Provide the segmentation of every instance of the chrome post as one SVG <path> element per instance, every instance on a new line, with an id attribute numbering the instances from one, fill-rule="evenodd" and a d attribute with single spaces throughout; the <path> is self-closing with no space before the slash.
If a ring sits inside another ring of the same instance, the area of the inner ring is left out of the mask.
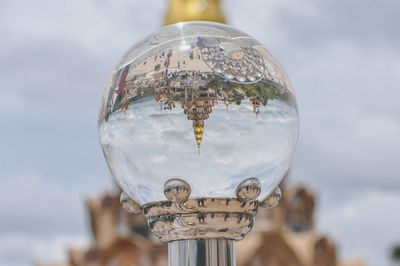
<path id="1" fill-rule="evenodd" d="M 181 240 L 173 241 L 168 243 L 169 261 L 169 266 L 236 266 L 236 259 L 235 240 L 225 239 L 201 239 L 197 240 Z"/>

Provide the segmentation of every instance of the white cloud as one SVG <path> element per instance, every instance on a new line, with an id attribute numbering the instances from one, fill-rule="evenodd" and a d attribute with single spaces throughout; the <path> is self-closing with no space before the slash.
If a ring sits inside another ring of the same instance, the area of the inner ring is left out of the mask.
<path id="1" fill-rule="evenodd" d="M 4 234 L 0 235 L 0 266 L 19 265 L 19 266 L 26 265 L 32 265 L 32 263 L 58 263 L 64 261 L 68 261 L 68 250 L 70 247 L 77 248 L 88 248 L 88 238 L 84 238 L 80 235 L 73 236 L 64 234 L 60 234 L 56 236 L 46 237 L 36 236 L 32 236 L 25 233 L 12 233 L 10 234 Z"/>
<path id="2" fill-rule="evenodd" d="M 160 105 L 151 98 L 134 104 L 127 112 L 118 112 L 110 116 L 108 122 L 104 122 L 101 127 L 103 134 L 102 140 L 105 152 L 109 159 L 109 164 L 115 174 L 119 179 L 125 191 L 140 203 L 150 202 L 164 199 L 162 184 L 169 178 L 176 176 L 187 179 L 192 189 L 192 196 L 201 196 L 208 195 L 233 197 L 235 192 L 232 188 L 237 186 L 244 179 L 255 176 L 259 178 L 262 186 L 261 198 L 267 196 L 279 183 L 288 166 L 288 157 L 297 139 L 297 114 L 295 108 L 281 101 L 275 100 L 269 101 L 266 107 L 260 106 L 261 113 L 256 117 L 249 101 L 242 101 L 240 106 L 231 105 L 228 111 L 222 103 L 213 107 L 209 119 L 205 120 L 204 133 L 199 155 L 192 127 L 192 121 L 188 119 L 179 105 L 171 111 L 167 110 L 161 116 Z M 152 159 L 159 154 L 167 156 L 166 160 Z M 148 189 L 145 194 L 142 190 L 144 186 Z M 149 115 L 143 120 L 143 114 Z"/>
<path id="3" fill-rule="evenodd" d="M 400 54 L 398 50 L 399 37 L 394 26 L 399 23 L 399 17 L 395 13 L 398 8 L 398 2 L 384 1 L 377 3 L 373 1 L 356 1 L 338 2 L 334 1 L 269 1 L 265 4 L 256 1 L 244 7 L 241 1 L 230 1 L 225 4 L 235 25 L 261 40 L 286 69 L 296 90 L 300 114 L 300 136 L 291 181 L 295 183 L 301 181 L 319 190 L 321 203 L 318 208 L 322 230 L 337 239 L 344 257 L 364 257 L 369 260 L 369 265 L 387 265 L 388 249 L 395 240 L 399 215 L 396 209 L 400 187 L 398 158 L 400 158 L 400 109 L 398 103 L 400 93 L 398 89 Z M 252 14 L 252 19 L 248 20 L 248 14 Z"/>
<path id="4" fill-rule="evenodd" d="M 78 0 L 64 1 L 54 1 L 47 0 L 43 1 L 22 1 L 24 2 L 6 1 L 3 5 L 3 10 L 0 22 L 0 28 L 3 32 L 13 36 L 13 41 L 19 43 L 21 39 L 46 40 L 57 40 L 75 43 L 79 46 L 86 49 L 88 53 L 94 53 L 98 56 L 105 56 L 104 53 L 110 53 L 114 49 L 127 49 L 126 44 L 143 37 L 147 32 L 140 30 L 144 27 L 155 28 L 161 23 L 162 16 L 158 15 L 161 11 L 165 4 L 164 1 L 156 0 L 144 2 L 142 1 L 119 1 L 118 4 L 111 0 L 101 1 L 90 0 L 82 2 Z M 153 19 L 149 20 L 150 15 Z"/>
<path id="5" fill-rule="evenodd" d="M 350 194 L 348 199 L 345 202 L 335 201 L 335 197 L 330 197 L 331 202 L 322 202 L 321 211 L 319 215 L 318 224 L 320 231 L 327 232 L 335 239 L 338 244 L 341 257 L 363 258 L 368 261 L 368 265 L 390 265 L 389 261 L 390 249 L 394 243 L 398 243 L 399 239 L 397 234 L 400 221 L 400 217 L 398 214 L 398 207 L 400 203 L 400 195 L 397 190 L 387 191 L 383 191 L 376 189 L 361 190 L 357 189 L 344 189 L 341 194 Z M 336 192 L 336 198 L 343 196 Z"/>

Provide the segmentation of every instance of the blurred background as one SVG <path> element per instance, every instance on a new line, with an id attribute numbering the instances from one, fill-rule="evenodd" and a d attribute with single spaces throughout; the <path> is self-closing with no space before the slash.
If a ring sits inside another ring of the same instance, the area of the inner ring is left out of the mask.
<path id="1" fill-rule="evenodd" d="M 115 189 L 98 143 L 97 126 L 97 114 L 100 97 L 108 75 L 127 49 L 163 24 L 168 5 L 168 0 L 40 0 L 0 0 L 0 265 L 31 265 L 37 262 L 68 262 L 68 250 L 71 246 L 84 249 L 93 241 L 85 198 Z M 335 244 L 339 258 L 361 259 L 368 265 L 397 265 L 400 254 L 394 247 L 400 243 L 400 92 L 400 15 L 400 2 L 395 0 L 353 0 L 349 1 L 285 0 L 225 0 L 220 3 L 227 23 L 255 37 L 280 61 L 288 73 L 296 90 L 300 114 L 300 137 L 290 176 L 286 181 L 287 186 L 303 185 L 315 195 L 314 231 L 328 235 Z"/>

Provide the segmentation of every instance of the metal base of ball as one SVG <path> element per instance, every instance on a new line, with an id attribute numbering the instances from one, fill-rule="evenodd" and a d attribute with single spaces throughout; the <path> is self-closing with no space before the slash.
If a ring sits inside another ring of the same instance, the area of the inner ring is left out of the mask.
<path id="1" fill-rule="evenodd" d="M 235 241 L 226 239 L 203 239 L 199 240 L 183 240 L 173 241 L 168 243 L 169 261 L 169 266 L 236 266 L 236 258 Z"/>

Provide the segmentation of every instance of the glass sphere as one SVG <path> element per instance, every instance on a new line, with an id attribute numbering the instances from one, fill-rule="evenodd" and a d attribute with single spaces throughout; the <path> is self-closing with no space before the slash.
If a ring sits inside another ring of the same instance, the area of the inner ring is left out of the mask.
<path id="1" fill-rule="evenodd" d="M 235 189 L 245 179 L 256 177 L 261 183 L 260 201 L 272 193 L 288 170 L 298 135 L 298 111 L 292 86 L 283 68 L 257 40 L 236 29 L 222 24 L 206 22 L 186 22 L 163 27 L 132 47 L 113 71 L 105 88 L 101 103 L 98 127 L 102 149 L 110 170 L 121 188 L 140 205 L 165 199 L 162 185 L 171 178 L 180 178 L 190 185 L 192 197 L 235 197 Z"/>

